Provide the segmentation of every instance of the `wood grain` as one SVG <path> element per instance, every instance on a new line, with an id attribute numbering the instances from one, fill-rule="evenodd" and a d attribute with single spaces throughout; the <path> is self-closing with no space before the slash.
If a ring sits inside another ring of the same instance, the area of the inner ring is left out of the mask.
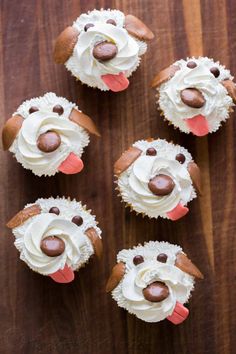
<path id="1" fill-rule="evenodd" d="M 153 354 L 224 354 L 235 353 L 236 341 L 236 289 L 234 285 L 236 268 L 236 244 L 235 179 L 236 157 L 234 150 L 236 135 L 235 115 L 217 132 L 206 138 L 197 138 L 183 134 L 169 126 L 159 117 L 155 104 L 155 92 L 150 89 L 150 82 L 157 72 L 177 59 L 191 55 L 203 54 L 221 61 L 236 74 L 236 4 L 234 0 L 131 0 L 85 0 L 21 0 L 1 0 L 0 5 L 0 102 L 1 124 L 11 115 L 22 101 L 28 98 L 42 95 L 45 91 L 52 91 L 77 103 L 82 110 L 95 120 L 102 134 L 101 140 L 91 136 L 91 144 L 85 152 L 85 170 L 78 176 L 64 176 L 60 174 L 50 178 L 39 178 L 22 168 L 9 154 L 1 151 L 0 170 L 1 195 L 0 212 L 1 229 L 0 266 L 1 290 L 0 313 L 0 352 L 4 354 L 62 354 L 126 354 L 148 353 Z M 104 256 L 100 263 L 95 259 L 80 271 L 73 283 L 65 286 L 54 283 L 49 279 L 30 271 L 19 258 L 10 232 L 3 225 L 27 203 L 33 202 L 38 198 L 58 195 L 76 197 L 88 205 L 96 214 L 103 232 Z M 53 43 L 58 34 L 80 14 L 96 7 L 117 8 L 141 18 L 156 34 L 140 67 L 132 77 L 129 89 L 119 94 L 101 92 L 81 85 L 73 79 L 63 66 L 54 64 L 52 60 Z M 165 240 L 180 244 L 205 275 L 205 280 L 197 283 L 195 291 L 189 305 L 190 317 L 182 326 L 175 326 L 166 321 L 156 324 L 147 324 L 121 310 L 105 291 L 105 284 L 119 250 L 147 240 Z M 165 220 L 152 221 L 132 214 L 121 203 L 114 190 L 113 163 L 133 141 L 151 136 L 165 138 L 181 144 L 189 149 L 202 169 L 204 178 L 204 196 L 192 202 L 189 215 L 175 223 Z"/>

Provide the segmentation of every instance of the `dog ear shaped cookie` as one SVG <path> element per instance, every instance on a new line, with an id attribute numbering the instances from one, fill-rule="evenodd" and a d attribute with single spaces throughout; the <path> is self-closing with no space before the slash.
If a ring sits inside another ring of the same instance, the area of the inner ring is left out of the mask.
<path id="1" fill-rule="evenodd" d="M 195 162 L 191 162 L 188 164 L 188 168 L 187 168 L 191 178 L 194 186 L 197 191 L 200 195 L 202 194 L 201 185 L 201 174 L 200 170 L 198 166 Z"/>
<path id="2" fill-rule="evenodd" d="M 141 155 L 142 151 L 139 149 L 133 146 L 130 147 L 130 148 L 123 153 L 119 159 L 115 162 L 114 167 L 114 173 L 117 177 L 118 176 L 124 171 Z"/>
<path id="3" fill-rule="evenodd" d="M 91 227 L 85 231 L 86 236 L 89 238 L 93 246 L 95 254 L 100 260 L 102 255 L 103 249 L 102 242 L 100 237 L 95 229 L 96 228 Z"/>
<path id="4" fill-rule="evenodd" d="M 16 214 L 6 225 L 8 228 L 13 229 L 21 225 L 30 218 L 41 213 L 41 209 L 39 205 L 35 204 L 34 205 L 27 207 Z"/>
<path id="5" fill-rule="evenodd" d="M 157 74 L 154 78 L 151 83 L 151 87 L 158 87 L 165 82 L 172 78 L 179 69 L 180 71 L 180 67 L 176 65 L 170 65 L 170 66 L 164 69 Z"/>
<path id="6" fill-rule="evenodd" d="M 57 38 L 55 44 L 53 56 L 55 63 L 59 64 L 63 64 L 69 59 L 72 54 L 79 35 L 79 33 L 76 29 L 71 26 L 68 26 L 65 30 L 61 32 L 59 36 Z"/>
<path id="7" fill-rule="evenodd" d="M 125 263 L 122 262 L 118 262 L 113 268 L 110 276 L 107 283 L 106 288 L 106 292 L 109 292 L 115 289 L 120 282 L 123 277 L 125 273 Z"/>
<path id="8" fill-rule="evenodd" d="M 200 271 L 191 261 L 187 256 L 187 255 L 182 252 L 181 252 L 176 255 L 175 266 L 177 267 L 184 272 L 194 277 L 201 279 L 205 278 L 204 277 L 202 273 Z"/>
<path id="9" fill-rule="evenodd" d="M 223 80 L 225 81 L 221 81 L 221 84 L 225 87 L 228 92 L 229 95 L 232 99 L 235 104 L 236 104 L 236 84 L 231 80 Z"/>
<path id="10" fill-rule="evenodd" d="M 132 15 L 126 15 L 125 17 L 125 21 L 124 25 L 125 29 L 129 32 L 129 34 L 137 38 L 137 39 L 146 41 L 151 40 L 154 38 L 154 34 L 153 33 L 141 20 L 136 17 Z"/>
<path id="11" fill-rule="evenodd" d="M 8 119 L 3 128 L 2 133 L 3 150 L 8 150 L 14 141 L 23 123 L 23 117 L 19 115 L 15 115 Z"/>
<path id="12" fill-rule="evenodd" d="M 73 108 L 70 114 L 69 119 L 75 123 L 79 125 L 90 133 L 95 135 L 99 137 L 101 136 L 96 126 L 90 117 L 81 112 L 76 109 Z"/>

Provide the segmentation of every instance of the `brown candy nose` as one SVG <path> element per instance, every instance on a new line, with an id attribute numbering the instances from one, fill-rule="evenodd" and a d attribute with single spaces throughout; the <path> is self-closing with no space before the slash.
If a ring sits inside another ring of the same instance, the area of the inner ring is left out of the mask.
<path id="1" fill-rule="evenodd" d="M 205 99 L 203 95 L 198 89 L 192 88 L 188 88 L 183 90 L 182 90 L 180 95 L 181 97 L 182 102 L 186 104 L 188 106 L 194 108 L 199 108 L 203 107 L 205 103 Z"/>
<path id="2" fill-rule="evenodd" d="M 64 251 L 65 249 L 65 245 L 64 241 L 60 238 L 56 236 L 47 236 L 49 237 L 45 237 L 41 242 L 40 247 L 43 253 L 47 255 L 47 256 L 54 257 L 61 255 Z"/>
<path id="3" fill-rule="evenodd" d="M 173 190 L 175 186 L 175 184 L 171 177 L 163 174 L 160 174 L 150 180 L 148 184 L 148 188 L 150 189 L 152 193 L 158 196 L 165 196 L 170 194 Z"/>
<path id="4" fill-rule="evenodd" d="M 107 61 L 115 57 L 117 53 L 117 46 L 114 44 L 110 42 L 104 41 L 105 42 L 101 42 L 95 45 L 93 49 L 93 57 L 100 61 Z"/>
<path id="5" fill-rule="evenodd" d="M 145 299 L 151 302 L 160 302 L 166 299 L 169 295 L 169 290 L 167 286 L 164 283 L 156 281 L 149 285 L 144 289 L 143 290 L 143 294 Z"/>
<path id="6" fill-rule="evenodd" d="M 49 131 L 45 133 L 44 133 L 39 136 L 37 142 L 38 149 L 46 153 L 49 153 L 54 151 L 59 147 L 61 143 L 61 139 L 59 134 L 53 131 Z"/>

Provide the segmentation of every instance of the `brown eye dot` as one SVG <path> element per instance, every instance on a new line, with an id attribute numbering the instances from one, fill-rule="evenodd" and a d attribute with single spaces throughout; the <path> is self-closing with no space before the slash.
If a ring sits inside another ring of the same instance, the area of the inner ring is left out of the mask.
<path id="1" fill-rule="evenodd" d="M 187 63 L 187 67 L 192 69 L 196 67 L 197 65 L 194 61 L 190 61 Z"/>
<path id="2" fill-rule="evenodd" d="M 144 258 L 140 255 L 138 255 L 134 257 L 133 260 L 134 265 L 137 265 L 144 262 Z"/>
<path id="3" fill-rule="evenodd" d="M 77 225 L 77 226 L 81 226 L 83 223 L 83 218 L 81 216 L 77 215 L 78 216 L 74 216 L 71 221 Z"/>
<path id="4" fill-rule="evenodd" d="M 64 110 L 62 106 L 60 105 L 55 105 L 53 108 L 53 112 L 55 113 L 59 113 L 57 114 L 62 115 L 64 112 Z"/>
<path id="5" fill-rule="evenodd" d="M 156 149 L 151 147 L 152 148 L 148 148 L 146 151 L 146 155 L 153 156 L 155 156 L 157 153 Z"/>
<path id="6" fill-rule="evenodd" d="M 216 67 L 212 67 L 210 70 L 210 71 L 216 78 L 219 77 L 220 73 L 219 69 Z"/>
<path id="7" fill-rule="evenodd" d="M 29 113 L 30 114 L 31 114 L 37 111 L 39 111 L 38 107 L 34 106 L 32 106 L 31 108 L 30 106 Z"/>
<path id="8" fill-rule="evenodd" d="M 60 213 L 60 212 L 59 208 L 55 207 L 51 207 L 49 211 L 49 213 L 55 213 L 53 214 L 59 215 Z"/>
<path id="9" fill-rule="evenodd" d="M 90 23 L 86 24 L 84 27 L 84 31 L 86 32 L 90 27 L 94 27 L 94 24 Z"/>
<path id="10" fill-rule="evenodd" d="M 168 258 L 168 256 L 166 254 L 162 253 L 157 256 L 157 261 L 161 262 L 162 263 L 166 263 L 166 262 Z"/>
<path id="11" fill-rule="evenodd" d="M 115 20 L 112 19 L 108 19 L 106 22 L 106 23 L 111 24 L 115 26 L 117 25 Z"/>
<path id="12" fill-rule="evenodd" d="M 186 159 L 184 155 L 182 153 L 178 153 L 180 154 L 177 154 L 175 158 L 179 163 L 183 164 L 184 163 Z"/>

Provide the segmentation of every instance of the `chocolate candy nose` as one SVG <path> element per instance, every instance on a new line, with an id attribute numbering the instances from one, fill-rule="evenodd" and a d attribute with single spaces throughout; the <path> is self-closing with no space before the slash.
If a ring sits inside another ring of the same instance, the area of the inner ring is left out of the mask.
<path id="1" fill-rule="evenodd" d="M 115 57 L 118 51 L 116 45 L 110 42 L 104 41 L 105 42 L 101 42 L 95 45 L 93 49 L 93 57 L 100 61 L 107 61 Z"/>
<path id="2" fill-rule="evenodd" d="M 144 290 L 143 288 L 143 294 L 145 299 L 151 302 L 160 302 L 166 299 L 169 295 L 169 290 L 167 286 L 164 283 L 156 281 L 147 286 Z"/>
<path id="3" fill-rule="evenodd" d="M 44 133 L 39 136 L 37 142 L 38 149 L 46 153 L 49 153 L 54 151 L 59 147 L 61 143 L 61 139 L 59 134 L 53 131 L 49 131 L 45 133 Z"/>
<path id="4" fill-rule="evenodd" d="M 169 195 L 173 190 L 175 186 L 175 184 L 171 177 L 166 175 L 160 174 L 150 180 L 148 184 L 148 188 L 150 189 L 152 193 L 158 196 L 162 196 Z"/>
<path id="5" fill-rule="evenodd" d="M 40 247 L 43 253 L 50 257 L 55 257 L 60 255 L 64 252 L 65 248 L 65 244 L 63 240 L 60 238 L 56 236 L 47 236 L 49 237 L 45 237 L 41 242 Z"/>
<path id="6" fill-rule="evenodd" d="M 182 90 L 180 95 L 181 97 L 182 102 L 186 104 L 188 106 L 194 108 L 199 108 L 203 107 L 205 103 L 205 99 L 203 95 L 198 89 L 192 88 L 188 88 L 183 90 Z"/>

